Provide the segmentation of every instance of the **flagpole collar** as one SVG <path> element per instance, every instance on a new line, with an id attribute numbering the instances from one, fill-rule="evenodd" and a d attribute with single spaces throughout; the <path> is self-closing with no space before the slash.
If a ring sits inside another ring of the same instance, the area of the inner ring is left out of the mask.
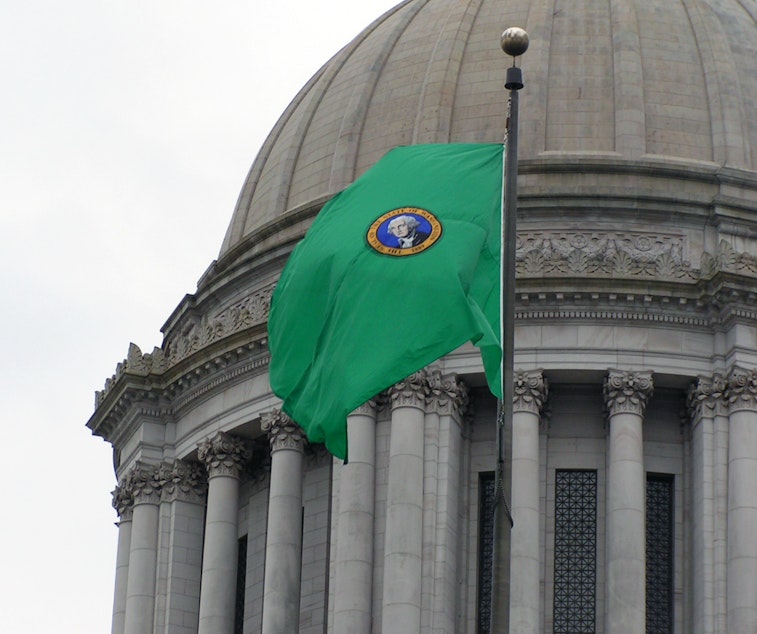
<path id="1" fill-rule="evenodd" d="M 501 34 L 501 47 L 504 52 L 512 57 L 516 57 L 524 54 L 528 48 L 529 44 L 529 38 L 527 33 L 524 29 L 517 27 L 509 27 Z"/>

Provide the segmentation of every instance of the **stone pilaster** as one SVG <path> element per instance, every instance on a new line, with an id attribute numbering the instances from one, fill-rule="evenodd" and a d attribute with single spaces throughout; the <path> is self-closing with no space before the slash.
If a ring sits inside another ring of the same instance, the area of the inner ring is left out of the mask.
<path id="1" fill-rule="evenodd" d="M 391 422 L 384 559 L 384 571 L 381 627 L 383 631 L 412 634 L 420 631 L 421 618 L 423 505 L 424 447 L 424 425 L 426 402 L 429 393 L 428 372 L 422 369 L 387 390 L 391 408 Z"/>
<path id="2" fill-rule="evenodd" d="M 757 523 L 757 414 L 757 370 L 734 367 L 728 375 L 726 398 L 729 414 L 728 467 L 727 579 L 726 588 L 727 631 L 738 634 L 757 631 L 757 541 L 754 536 Z"/>
<path id="3" fill-rule="evenodd" d="M 159 475 L 161 486 L 161 521 L 179 530 L 160 530 L 159 542 L 158 595 L 161 600 L 156 607 L 156 618 L 161 632 L 196 632 L 198 628 L 203 549 L 203 538 L 208 485 L 206 470 L 198 461 L 176 460 L 160 465 Z"/>
<path id="4" fill-rule="evenodd" d="M 457 630 L 457 618 L 460 610 L 457 582 L 462 561 L 457 539 L 461 532 L 459 513 L 463 444 L 462 425 L 469 401 L 469 393 L 466 385 L 457 374 L 443 374 L 439 368 L 430 368 L 428 372 L 428 393 L 426 397 L 425 430 L 423 465 L 424 469 L 423 490 L 423 535 L 424 553 L 422 566 L 421 631 L 452 632 Z"/>
<path id="5" fill-rule="evenodd" d="M 351 634 L 355 632 L 367 632 L 371 631 L 372 615 L 374 511 L 375 493 L 376 400 L 371 400 L 356 409 L 347 417 L 349 462 L 341 466 L 334 600 L 334 634 Z"/>
<path id="6" fill-rule="evenodd" d="M 237 566 L 238 514 L 240 477 L 251 454 L 246 442 L 240 438 L 224 432 L 220 432 L 198 444 L 198 458 L 208 472 L 208 484 L 199 614 L 199 634 L 231 634 L 234 626 L 235 591 Z"/>
<path id="7" fill-rule="evenodd" d="M 119 516 L 118 529 L 118 537 L 114 595 L 112 617 L 112 634 L 123 634 L 125 622 L 127 587 L 129 564 L 129 556 L 132 528 L 133 506 L 133 498 L 130 491 L 126 487 L 119 484 L 112 493 L 112 504 Z"/>
<path id="8" fill-rule="evenodd" d="M 262 416 L 262 430 L 268 434 L 271 451 L 271 482 L 270 486 L 263 607 L 262 634 L 286 634 L 299 631 L 299 601 L 302 558 L 301 549 L 302 533 L 303 465 L 303 457 L 306 439 L 302 429 L 283 412 L 275 410 Z"/>
<path id="9" fill-rule="evenodd" d="M 138 462 L 127 474 L 122 485 L 133 499 L 132 526 L 129 550 L 129 568 L 127 584 L 124 629 L 125 634 L 152 634 L 154 626 L 159 508 L 161 488 L 157 465 L 150 465 Z"/>
<path id="10" fill-rule="evenodd" d="M 512 456 L 512 513 L 514 523 L 511 534 L 510 631 L 514 634 L 537 634 L 543 630 L 540 610 L 540 554 L 539 541 L 540 533 L 539 516 L 539 434 L 541 414 L 548 397 L 548 383 L 541 370 L 529 371 L 516 371 L 514 378 Z"/>
<path id="11" fill-rule="evenodd" d="M 646 630 L 646 555 L 645 546 L 646 478 L 643 459 L 642 421 L 646 405 L 653 392 L 652 372 L 624 372 L 610 370 L 605 381 L 604 392 L 609 421 L 609 441 L 608 446 L 606 536 L 607 581 L 606 586 L 607 618 L 605 630 L 607 634 L 644 634 Z"/>
<path id="12" fill-rule="evenodd" d="M 715 484 L 716 480 L 716 443 L 715 422 L 716 416 L 726 414 L 724 395 L 726 384 L 724 377 L 717 373 L 709 377 L 701 377 L 688 389 L 686 402 L 691 428 L 691 476 L 691 528 L 692 550 L 689 579 L 691 590 L 691 607 L 693 614 L 691 625 L 692 634 L 705 634 L 718 631 L 715 622 L 716 608 L 715 604 L 716 546 L 719 540 L 716 536 Z"/>

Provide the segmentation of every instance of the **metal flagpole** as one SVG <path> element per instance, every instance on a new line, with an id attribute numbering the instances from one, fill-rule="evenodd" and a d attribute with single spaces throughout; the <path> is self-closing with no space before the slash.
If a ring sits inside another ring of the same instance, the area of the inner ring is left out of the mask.
<path id="1" fill-rule="evenodd" d="M 513 66 L 507 69 L 505 88 L 510 91 L 510 96 L 506 142 L 502 230 L 501 321 L 502 366 L 501 373 L 503 398 L 498 404 L 497 427 L 497 464 L 495 476 L 495 504 L 493 533 L 491 619 L 490 634 L 507 634 L 509 630 L 510 556 L 510 537 L 513 521 L 507 501 L 511 487 L 511 464 L 512 442 L 514 319 L 515 293 L 515 269 L 517 193 L 518 111 L 518 92 L 523 86 L 521 69 L 516 66 L 513 58 Z M 501 45 L 504 52 L 514 58 L 523 54 L 527 50 L 529 42 L 527 32 L 521 28 L 514 27 L 504 30 L 501 39 Z"/>

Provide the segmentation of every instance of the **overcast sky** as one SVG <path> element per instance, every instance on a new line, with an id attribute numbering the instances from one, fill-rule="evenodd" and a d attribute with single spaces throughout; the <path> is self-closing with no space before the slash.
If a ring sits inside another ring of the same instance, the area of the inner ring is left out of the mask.
<path id="1" fill-rule="evenodd" d="M 2 426 L 0 537 L 0 630 L 14 634 L 98 634 L 110 631 L 117 531 L 110 493 L 115 485 L 110 446 L 84 427 L 93 410 L 94 394 L 125 356 L 131 340 L 146 352 L 161 344 L 160 327 L 218 253 L 243 180 L 263 140 L 298 89 L 327 59 L 397 0 L 334 0 L 318 3 L 295 0 L 229 0 L 217 3 L 186 0 L 113 2 L 100 0 L 4 0 L 0 5 L 0 286 L 1 316 L 0 413 Z"/>

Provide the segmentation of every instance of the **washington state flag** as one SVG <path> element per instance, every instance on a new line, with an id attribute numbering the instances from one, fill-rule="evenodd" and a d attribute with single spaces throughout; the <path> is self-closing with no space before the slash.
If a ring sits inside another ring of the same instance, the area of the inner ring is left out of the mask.
<path id="1" fill-rule="evenodd" d="M 500 397 L 500 255 L 504 144 L 437 144 L 400 147 L 392 150 L 371 169 L 325 205 L 291 255 L 274 292 L 269 319 L 270 380 L 273 391 L 283 402 L 282 409 L 305 430 L 310 442 L 323 443 L 333 455 L 345 459 L 347 452 L 346 415 L 385 389 L 469 341 L 479 346 L 490 389 Z"/>

